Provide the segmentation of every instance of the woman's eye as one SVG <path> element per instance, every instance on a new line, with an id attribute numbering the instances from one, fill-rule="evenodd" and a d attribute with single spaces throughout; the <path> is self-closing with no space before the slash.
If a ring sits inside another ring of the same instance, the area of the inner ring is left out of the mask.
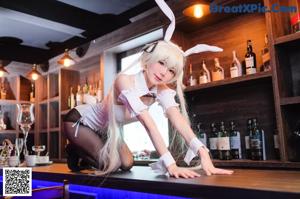
<path id="1" fill-rule="evenodd" d="M 172 69 L 168 69 L 170 70 L 168 71 L 174 75 L 175 73 L 176 72 Z"/>
<path id="2" fill-rule="evenodd" d="M 160 61 L 158 63 L 162 65 L 164 65 L 164 62 Z"/>

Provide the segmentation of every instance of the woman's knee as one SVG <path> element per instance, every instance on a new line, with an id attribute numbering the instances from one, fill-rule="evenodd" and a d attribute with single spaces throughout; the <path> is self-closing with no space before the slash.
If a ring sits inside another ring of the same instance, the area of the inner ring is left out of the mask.
<path id="1" fill-rule="evenodd" d="M 121 164 L 121 168 L 123 171 L 127 171 L 131 169 L 133 167 L 134 163 L 134 161 L 133 156 L 129 156 L 128 158 L 122 160 Z"/>

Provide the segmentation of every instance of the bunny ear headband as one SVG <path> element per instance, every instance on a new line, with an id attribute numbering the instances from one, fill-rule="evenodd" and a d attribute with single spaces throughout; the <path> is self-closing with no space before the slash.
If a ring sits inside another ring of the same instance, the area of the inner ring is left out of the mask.
<path id="1" fill-rule="evenodd" d="M 169 18 L 171 22 L 166 31 L 164 39 L 166 41 L 170 41 L 171 38 L 175 29 L 175 18 L 174 14 L 170 8 L 166 3 L 164 0 L 155 0 L 155 1 L 164 14 Z M 204 44 L 198 44 L 182 53 L 186 57 L 192 54 L 208 51 L 215 52 L 220 52 L 224 50 L 218 47 Z"/>

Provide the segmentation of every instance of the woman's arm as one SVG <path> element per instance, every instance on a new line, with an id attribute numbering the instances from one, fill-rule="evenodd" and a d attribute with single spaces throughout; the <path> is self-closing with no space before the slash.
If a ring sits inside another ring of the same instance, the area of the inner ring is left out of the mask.
<path id="1" fill-rule="evenodd" d="M 157 127 L 152 118 L 147 110 L 143 110 L 142 113 L 137 116 L 139 120 L 143 125 L 147 131 L 150 138 L 155 148 L 161 157 L 162 156 L 169 152 Z M 193 171 L 186 168 L 182 168 L 178 167 L 177 166 L 175 162 L 167 167 L 168 173 L 172 176 L 179 178 L 179 177 L 190 178 L 198 177 L 201 176 L 197 173 Z"/>
<path id="2" fill-rule="evenodd" d="M 168 173 L 172 176 L 177 177 L 191 178 L 196 177 L 201 175 L 195 172 L 185 168 L 181 168 L 177 167 L 175 162 L 173 158 L 170 154 L 156 125 L 153 119 L 149 113 L 147 109 L 141 109 L 137 110 L 133 107 L 137 104 L 140 104 L 139 107 L 143 107 L 142 103 L 140 98 L 132 93 L 126 97 L 126 96 L 122 97 L 122 102 L 127 107 L 129 111 L 133 111 L 138 119 L 142 124 L 145 128 L 155 148 L 161 157 L 165 157 L 169 160 L 165 161 L 171 163 L 167 165 L 166 164 Z M 132 89 L 132 80 L 130 76 L 126 75 L 120 75 L 115 82 L 115 92 L 118 96 L 119 93 L 127 93 L 123 91 Z"/>
<path id="3" fill-rule="evenodd" d="M 183 137 L 185 139 L 186 143 L 191 143 L 192 140 L 196 137 L 191 128 L 186 120 L 180 112 L 177 107 L 171 107 L 166 110 L 166 114 L 172 124 Z M 201 159 L 201 162 L 203 170 L 205 171 L 207 175 L 216 174 L 232 174 L 233 172 L 234 171 L 215 168 L 211 160 L 207 150 L 203 147 L 199 147 L 198 153 Z"/>

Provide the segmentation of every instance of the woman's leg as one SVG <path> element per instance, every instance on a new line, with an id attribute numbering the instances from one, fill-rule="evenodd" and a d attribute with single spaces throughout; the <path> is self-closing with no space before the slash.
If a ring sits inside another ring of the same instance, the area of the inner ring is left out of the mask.
<path id="1" fill-rule="evenodd" d="M 78 131 L 77 137 L 75 137 L 75 133 L 76 127 L 71 126 L 75 123 L 69 122 L 64 122 L 64 129 L 66 136 L 70 142 L 73 146 L 73 148 L 78 155 L 85 160 L 89 161 L 90 163 L 92 159 L 92 166 L 99 168 L 98 161 L 98 156 L 99 152 L 103 146 L 103 142 L 99 136 L 91 129 L 82 125 L 79 126 Z"/>
<path id="2" fill-rule="evenodd" d="M 98 134 L 91 129 L 82 125 L 79 126 L 78 131 L 77 137 L 75 137 L 75 133 L 76 127 L 72 127 L 73 124 L 80 119 L 80 115 L 76 109 L 72 109 L 66 116 L 64 120 L 64 128 L 65 134 L 68 139 L 73 146 L 72 149 L 76 153 L 82 158 L 97 168 L 100 168 L 100 165 L 98 165 L 99 152 L 103 146 L 103 141 Z M 133 165 L 133 156 L 127 145 L 123 142 L 121 145 L 119 150 L 121 162 L 121 170 L 129 170 Z"/>

